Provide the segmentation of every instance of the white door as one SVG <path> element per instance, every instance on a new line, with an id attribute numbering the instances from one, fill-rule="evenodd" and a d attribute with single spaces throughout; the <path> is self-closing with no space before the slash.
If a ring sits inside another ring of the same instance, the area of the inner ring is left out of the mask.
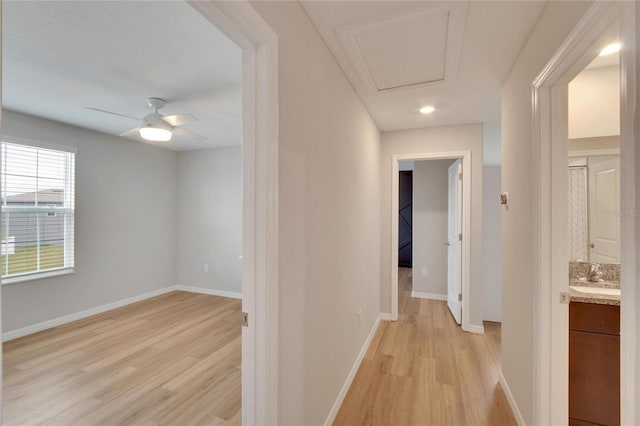
<path id="1" fill-rule="evenodd" d="M 599 158 L 595 157 L 589 159 L 588 169 L 589 173 L 589 258 L 591 262 L 606 263 L 620 263 L 620 217 L 619 212 L 620 208 L 619 197 L 620 190 L 619 167 L 619 157 L 609 157 Z"/>
<path id="2" fill-rule="evenodd" d="M 461 323 L 462 308 L 461 297 L 461 284 L 462 280 L 461 273 L 461 261 L 462 245 L 461 241 L 462 223 L 462 165 L 461 160 L 458 160 L 448 168 L 448 239 L 447 243 L 448 249 L 448 289 L 447 302 L 450 310 L 457 323 Z"/>

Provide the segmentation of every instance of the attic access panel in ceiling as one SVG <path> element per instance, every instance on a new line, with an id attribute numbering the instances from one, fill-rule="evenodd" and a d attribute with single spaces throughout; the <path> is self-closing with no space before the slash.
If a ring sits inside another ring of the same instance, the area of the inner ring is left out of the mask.
<path id="1" fill-rule="evenodd" d="M 467 7 L 467 3 L 457 3 L 450 6 L 427 10 L 412 15 L 388 20 L 370 25 L 347 29 L 337 29 L 337 34 L 359 78 L 370 94 L 391 91 L 409 87 L 413 88 L 438 84 L 455 80 L 457 76 L 462 47 Z"/>

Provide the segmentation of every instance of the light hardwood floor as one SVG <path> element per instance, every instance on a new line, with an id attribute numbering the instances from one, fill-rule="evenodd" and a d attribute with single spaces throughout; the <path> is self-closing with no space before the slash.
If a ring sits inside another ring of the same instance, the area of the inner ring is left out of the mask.
<path id="1" fill-rule="evenodd" d="M 183 292 L 172 292 L 167 294 L 9 342 L 4 344 L 3 425 L 10 425 L 114 425 L 129 424 L 152 425 L 224 425 L 241 423 L 241 333 L 240 322 L 241 300 Z"/>
<path id="2" fill-rule="evenodd" d="M 382 322 L 337 416 L 334 425 L 417 425 L 517 425 L 502 389 L 498 383 L 500 350 L 500 324 L 485 322 L 485 335 L 476 335 L 463 332 L 455 323 L 444 302 L 411 298 L 411 284 L 410 269 L 401 268 L 399 275 L 399 318 L 397 322 Z"/>

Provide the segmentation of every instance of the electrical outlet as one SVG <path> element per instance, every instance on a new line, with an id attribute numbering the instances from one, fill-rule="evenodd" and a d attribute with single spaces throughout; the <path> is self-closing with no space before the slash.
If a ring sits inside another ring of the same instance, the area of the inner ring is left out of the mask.
<path id="1" fill-rule="evenodd" d="M 362 309 L 359 309 L 357 313 L 357 316 L 358 324 L 362 324 Z"/>
<path id="2" fill-rule="evenodd" d="M 423 277 L 427 277 L 427 268 L 422 268 L 421 271 L 421 276 Z"/>
<path id="3" fill-rule="evenodd" d="M 208 264 L 204 264 L 203 270 L 205 271 L 203 272 L 209 272 L 209 266 Z"/>

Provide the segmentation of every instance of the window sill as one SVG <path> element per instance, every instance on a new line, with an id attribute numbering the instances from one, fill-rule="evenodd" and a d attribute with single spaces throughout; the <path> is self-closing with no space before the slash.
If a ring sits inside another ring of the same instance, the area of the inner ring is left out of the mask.
<path id="1" fill-rule="evenodd" d="M 63 268 L 59 269 L 36 273 L 25 274 L 21 275 L 15 275 L 10 277 L 2 278 L 2 285 L 8 285 L 15 284 L 23 282 L 36 280 L 55 277 L 75 273 L 74 268 Z"/>

